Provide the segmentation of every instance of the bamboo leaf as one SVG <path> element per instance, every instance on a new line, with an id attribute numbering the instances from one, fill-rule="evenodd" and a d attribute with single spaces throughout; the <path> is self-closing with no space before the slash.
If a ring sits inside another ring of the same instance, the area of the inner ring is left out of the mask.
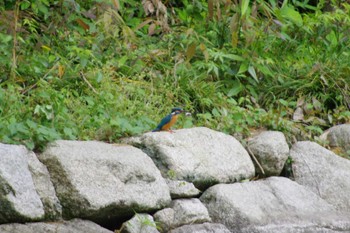
<path id="1" fill-rule="evenodd" d="M 249 74 L 253 77 L 256 82 L 259 82 L 258 78 L 256 74 L 255 68 L 253 66 L 249 66 L 248 70 Z"/>
<path id="2" fill-rule="evenodd" d="M 248 9 L 250 0 L 241 0 L 241 14 L 243 17 L 246 13 Z"/>
<path id="3" fill-rule="evenodd" d="M 238 73 L 239 74 L 245 73 L 248 69 L 248 63 L 247 62 L 243 62 L 240 66 Z"/>

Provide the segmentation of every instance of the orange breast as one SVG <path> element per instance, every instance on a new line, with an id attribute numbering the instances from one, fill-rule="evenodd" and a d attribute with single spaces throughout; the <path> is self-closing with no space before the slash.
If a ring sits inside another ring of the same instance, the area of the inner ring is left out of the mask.
<path id="1" fill-rule="evenodd" d="M 174 115 L 171 119 L 169 123 L 165 124 L 162 128 L 162 130 L 168 130 L 176 123 L 178 116 L 179 115 Z"/>

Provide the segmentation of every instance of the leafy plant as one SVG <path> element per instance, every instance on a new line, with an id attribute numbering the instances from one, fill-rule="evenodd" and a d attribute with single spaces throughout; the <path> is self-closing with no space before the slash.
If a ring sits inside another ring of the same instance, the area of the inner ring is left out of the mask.
<path id="1" fill-rule="evenodd" d="M 46 143 L 58 139 L 99 140 L 114 142 L 123 137 L 140 134 L 154 128 L 159 120 L 174 106 L 181 106 L 192 112 L 194 117 L 180 119 L 177 127 L 205 126 L 243 138 L 249 136 L 251 130 L 262 128 L 283 131 L 291 142 L 296 139 L 317 139 L 324 129 L 337 124 L 350 122 L 349 51 L 348 32 L 350 28 L 349 3 L 326 3 L 322 1 L 315 5 L 307 1 L 255 1 L 243 0 L 231 2 L 218 0 L 172 1 L 159 1 L 157 6 L 151 1 L 85 1 L 13 0 L 0 3 L 0 124 L 0 140 L 5 143 L 22 143 L 33 149 L 42 149 Z M 300 115 L 298 120 L 293 116 L 298 109 Z"/>

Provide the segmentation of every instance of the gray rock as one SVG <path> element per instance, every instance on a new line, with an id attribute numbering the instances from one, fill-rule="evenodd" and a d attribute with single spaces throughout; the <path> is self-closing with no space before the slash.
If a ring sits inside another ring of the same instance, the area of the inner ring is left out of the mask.
<path id="1" fill-rule="evenodd" d="M 147 214 L 136 214 L 133 218 L 123 224 L 120 231 L 122 233 L 143 233 L 141 232 L 148 233 L 159 233 L 159 232 L 156 227 L 157 227 L 153 219 L 153 217 Z"/>
<path id="2" fill-rule="evenodd" d="M 282 233 L 280 232 L 287 233 L 331 233 L 350 232 L 343 229 L 349 229 L 349 221 L 345 220 L 337 220 L 338 216 L 333 216 L 334 220 L 330 226 L 329 222 L 326 216 L 323 216 L 323 218 L 326 223 L 324 224 L 322 223 L 323 219 L 318 219 L 318 223 L 311 223 L 313 222 L 305 223 L 289 224 L 287 223 L 283 225 L 279 224 L 271 224 L 263 226 L 252 226 L 244 229 L 241 233 Z"/>
<path id="3" fill-rule="evenodd" d="M 189 199 L 181 199 L 173 200 L 171 206 L 175 213 L 174 225 L 178 226 L 187 224 L 196 223 L 201 223 L 211 221 L 207 208 L 201 203 L 199 199 L 193 198 Z"/>
<path id="4" fill-rule="evenodd" d="M 151 156 L 163 175 L 171 179 L 185 180 L 193 183 L 198 189 L 204 189 L 216 183 L 232 183 L 247 178 L 253 177 L 255 173 L 254 166 L 247 152 L 244 148 L 234 137 L 202 127 L 196 128 L 178 130 L 173 133 L 165 132 L 152 132 L 142 135 L 140 139 L 144 151 Z"/>
<path id="5" fill-rule="evenodd" d="M 174 199 L 179 198 L 184 198 L 195 197 L 199 195 L 200 194 L 200 190 L 199 190 L 191 183 L 185 181 L 175 180 L 166 179 L 166 181 L 170 190 L 171 197 Z"/>
<path id="6" fill-rule="evenodd" d="M 295 181 L 311 190 L 329 203 L 330 203 L 336 206 L 338 210 L 350 211 L 350 200 L 349 196 L 350 192 L 350 161 L 338 156 L 332 152 L 313 142 L 303 141 L 305 142 L 298 142 L 292 146 L 290 153 L 293 161 L 292 165 Z"/>
<path id="7" fill-rule="evenodd" d="M 223 224 L 211 223 L 202 223 L 204 224 L 200 224 L 186 225 L 182 226 L 173 230 L 171 230 L 171 233 L 231 233 Z"/>
<path id="8" fill-rule="evenodd" d="M 37 156 L 32 152 L 27 153 L 29 169 L 32 175 L 33 180 L 35 188 L 40 197 L 41 200 L 44 206 L 45 214 L 45 219 L 52 220 L 61 218 L 62 214 L 62 208 L 58 199 L 53 185 L 50 179 L 49 173 L 46 167 L 38 160 Z"/>
<path id="9" fill-rule="evenodd" d="M 342 124 L 344 125 L 339 125 L 332 127 L 323 133 L 321 136 L 322 139 L 328 140 L 331 147 L 340 147 L 342 148 L 346 151 L 350 150 L 350 124 Z"/>
<path id="10" fill-rule="evenodd" d="M 141 146 L 142 145 L 141 141 L 141 137 L 139 136 L 136 136 L 132 137 L 128 137 L 120 139 L 120 142 L 123 144 L 131 145 L 137 147 Z"/>
<path id="11" fill-rule="evenodd" d="M 335 229 L 345 231 L 350 231 L 350 215 L 347 213 L 340 213 L 336 211 L 334 207 L 306 188 L 286 178 L 278 177 L 271 177 L 264 180 L 252 182 L 229 184 L 219 184 L 212 187 L 203 193 L 200 199 L 206 204 L 210 215 L 213 221 L 224 224 L 233 232 L 270 232 L 265 229 L 286 229 L 296 227 L 301 231 L 284 231 L 287 232 L 319 232 L 318 229 Z"/>
<path id="12" fill-rule="evenodd" d="M 86 220 L 74 219 L 69 221 L 51 222 L 46 222 L 48 223 L 42 222 L 35 223 L 19 224 L 17 223 L 0 225 L 0 232 L 3 233 L 113 233 L 113 232 L 103 228 L 96 224 Z"/>
<path id="13" fill-rule="evenodd" d="M 40 159 L 47 167 L 49 171 L 56 190 L 57 195 L 63 207 L 63 215 L 67 218 L 79 217 L 89 219 L 98 222 L 120 217 L 132 216 L 134 212 L 149 212 L 160 209 L 169 204 L 171 200 L 169 190 L 167 184 L 150 158 L 139 149 L 129 146 L 121 146 L 92 141 L 66 141 L 60 140 L 49 145 L 45 151 L 40 155 Z"/>
<path id="14" fill-rule="evenodd" d="M 44 208 L 38 194 L 35 189 L 31 174 L 28 168 L 28 160 L 27 158 L 28 150 L 23 146 L 0 144 L 0 223 L 31 221 L 36 221 L 44 218 Z"/>
<path id="15" fill-rule="evenodd" d="M 168 232 L 172 227 L 175 217 L 175 211 L 171 208 L 165 208 L 155 213 L 153 217 L 159 226 L 161 232 Z"/>
<path id="16" fill-rule="evenodd" d="M 264 171 L 266 176 L 272 176 L 276 175 L 276 176 L 280 174 L 288 157 L 289 153 L 289 147 L 287 143 L 284 135 L 282 132 L 272 131 L 265 131 L 256 136 L 252 138 L 248 141 L 248 146 L 251 151 L 257 159 Z M 261 169 L 256 165 L 256 173 L 262 174 Z"/>
<path id="17" fill-rule="evenodd" d="M 158 222 L 163 233 L 172 229 L 187 224 L 202 223 L 211 221 L 208 211 L 204 205 L 197 199 L 193 198 L 191 199 L 178 199 L 171 202 L 171 208 L 167 208 L 159 211 L 154 215 L 156 222 Z"/>

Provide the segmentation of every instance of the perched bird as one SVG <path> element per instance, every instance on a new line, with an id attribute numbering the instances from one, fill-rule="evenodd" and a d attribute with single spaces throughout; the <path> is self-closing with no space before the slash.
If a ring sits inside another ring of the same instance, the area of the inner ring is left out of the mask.
<path id="1" fill-rule="evenodd" d="M 170 114 L 163 118 L 157 127 L 151 132 L 162 131 L 167 131 L 172 132 L 170 129 L 176 122 L 179 114 L 183 113 L 185 111 L 181 108 L 177 108 L 177 107 L 172 109 Z"/>

